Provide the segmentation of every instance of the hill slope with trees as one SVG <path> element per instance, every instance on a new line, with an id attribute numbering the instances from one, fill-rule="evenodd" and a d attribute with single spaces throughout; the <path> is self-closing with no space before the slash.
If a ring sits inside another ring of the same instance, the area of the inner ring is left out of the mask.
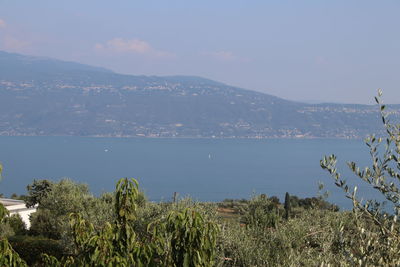
<path id="1" fill-rule="evenodd" d="M 104 136 L 186 137 L 261 138 L 310 138 L 314 137 L 341 138 L 349 138 L 362 137 L 381 128 L 377 119 L 379 115 L 374 106 L 333 104 L 308 104 L 290 101 L 266 94 L 239 88 L 199 77 L 181 76 L 164 77 L 123 75 L 101 68 L 70 62 L 0 52 L 0 135 L 49 135 Z M 400 105 L 389 106 L 395 117 L 400 117 Z"/>

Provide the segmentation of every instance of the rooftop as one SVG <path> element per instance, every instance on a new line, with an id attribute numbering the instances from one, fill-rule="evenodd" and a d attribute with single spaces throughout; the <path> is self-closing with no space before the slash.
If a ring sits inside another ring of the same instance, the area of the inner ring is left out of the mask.
<path id="1" fill-rule="evenodd" d="M 0 203 L 4 205 L 5 207 L 10 206 L 25 204 L 26 203 L 22 200 L 8 199 L 4 198 L 0 198 Z"/>

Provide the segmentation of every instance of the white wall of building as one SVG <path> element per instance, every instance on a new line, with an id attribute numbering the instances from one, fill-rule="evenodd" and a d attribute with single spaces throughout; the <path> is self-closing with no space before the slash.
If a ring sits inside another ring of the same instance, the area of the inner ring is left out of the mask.
<path id="1" fill-rule="evenodd" d="M 30 227 L 30 215 L 35 212 L 36 212 L 37 208 L 36 207 L 28 208 L 26 206 L 25 202 L 20 200 L 7 199 L 1 198 L 0 203 L 4 205 L 9 212 L 10 216 L 16 214 L 20 215 L 23 221 L 26 225 L 28 230 Z"/>

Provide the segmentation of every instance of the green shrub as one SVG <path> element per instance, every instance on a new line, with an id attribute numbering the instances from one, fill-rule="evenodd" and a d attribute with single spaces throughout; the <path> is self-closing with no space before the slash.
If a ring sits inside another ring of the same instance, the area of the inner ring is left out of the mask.
<path id="1" fill-rule="evenodd" d="M 74 213 L 70 215 L 70 223 L 76 249 L 74 254 L 59 261 L 50 255 L 46 255 L 42 258 L 47 265 L 58 266 L 189 266 L 212 266 L 216 256 L 216 246 L 217 226 L 212 222 L 207 220 L 198 212 L 194 209 L 186 209 L 182 211 L 170 211 L 166 218 L 162 216 L 148 225 L 147 235 L 140 236 L 133 230 L 138 217 L 140 193 L 135 179 L 122 179 L 117 183 L 115 197 L 115 220 L 111 223 L 107 223 L 100 229 L 96 229 L 90 221 L 86 220 L 79 214 Z M 167 205 L 167 207 L 174 209 L 183 203 Z"/>
<path id="2" fill-rule="evenodd" d="M 29 230 L 29 234 L 36 236 L 44 236 L 50 239 L 54 239 L 56 240 L 61 239 L 63 233 L 59 230 L 61 227 L 61 220 L 59 220 L 54 216 L 50 210 L 46 209 L 39 209 L 31 215 L 31 226 Z"/>
<path id="3" fill-rule="evenodd" d="M 165 266 L 205 267 L 210 266 L 214 266 L 216 255 L 216 245 L 218 229 L 217 225 L 211 221 L 206 221 L 200 213 L 194 209 L 188 208 L 179 212 L 174 211 L 169 214 L 166 221 L 158 226 L 156 232 L 160 236 L 166 236 L 167 238 L 160 240 L 168 246 L 163 245 L 163 262 Z"/>
<path id="4" fill-rule="evenodd" d="M 33 198 L 32 203 L 37 200 L 39 205 L 36 213 L 32 214 L 31 219 L 30 235 L 44 236 L 51 239 L 61 240 L 63 246 L 72 253 L 74 249 L 74 243 L 72 234 L 69 223 L 69 215 L 72 213 L 80 213 L 84 219 L 91 222 L 96 229 L 100 229 L 104 226 L 106 222 L 112 222 L 114 219 L 114 196 L 111 194 L 103 194 L 100 198 L 96 197 L 91 194 L 87 185 L 83 184 L 77 183 L 69 179 L 63 179 L 56 183 L 49 183 L 44 180 L 35 181 L 36 186 L 31 185 L 31 192 L 28 194 Z"/>
<path id="5" fill-rule="evenodd" d="M 243 217 L 243 223 L 247 224 L 247 226 L 252 227 L 256 227 L 267 228 L 271 227 L 275 228 L 277 226 L 279 219 L 279 210 L 278 206 L 264 195 L 260 195 L 255 197 L 248 203 L 248 207 Z"/>
<path id="6" fill-rule="evenodd" d="M 341 227 L 351 225 L 348 214 L 313 209 L 305 210 L 303 208 L 303 212 L 297 216 L 287 221 L 283 221 L 275 228 L 246 227 L 230 222 L 224 224 L 221 228 L 221 232 L 219 236 L 219 244 L 221 248 L 221 256 L 224 260 L 223 266 L 319 266 L 323 263 L 330 263 L 334 266 L 345 266 L 340 263 L 344 262 L 345 255 L 341 248 L 342 244 Z"/>
<path id="7" fill-rule="evenodd" d="M 0 223 L 0 239 L 6 239 L 11 236 L 15 235 L 15 233 L 12 227 L 7 223 Z"/>
<path id="8" fill-rule="evenodd" d="M 11 216 L 6 218 L 5 222 L 10 225 L 11 229 L 12 228 L 15 235 L 25 235 L 27 232 L 26 225 L 19 214 L 15 214 Z"/>
<path id="9" fill-rule="evenodd" d="M 0 234 L 0 266 L 19 267 L 23 267 L 27 266 L 24 260 L 21 259 L 17 252 L 13 249 L 8 240 L 6 235 L 2 232 Z M 4 224 L 4 221 L 6 217 L 9 213 L 7 209 L 0 203 L 0 226 L 6 225 L 8 225 L 9 224 Z M 0 230 L 4 230 L 4 228 L 0 227 Z M 1 164 L 0 166 L 0 175 L 1 173 Z M 8 228 L 11 229 L 11 227 Z"/>
<path id="10" fill-rule="evenodd" d="M 54 240 L 43 237 L 21 236 L 14 236 L 9 238 L 9 242 L 13 248 L 26 263 L 31 266 L 39 261 L 42 253 L 47 253 L 45 254 L 51 255 L 57 258 L 61 258 L 64 252 L 62 247 L 59 241 Z"/>

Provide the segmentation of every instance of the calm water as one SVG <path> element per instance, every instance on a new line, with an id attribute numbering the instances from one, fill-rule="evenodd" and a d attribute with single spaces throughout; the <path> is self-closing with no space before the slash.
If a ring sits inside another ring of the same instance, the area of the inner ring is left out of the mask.
<path id="1" fill-rule="evenodd" d="M 236 139 L 225 140 L 205 139 L 135 139 L 67 137 L 0 137 L 0 160 L 4 166 L 3 179 L 0 183 L 0 192 L 9 195 L 14 192 L 19 194 L 26 193 L 25 188 L 34 178 L 58 180 L 64 177 L 69 177 L 76 181 L 87 183 L 95 194 L 113 190 L 116 181 L 122 177 L 134 177 L 139 181 L 140 186 L 151 200 L 170 200 L 174 192 L 178 192 L 180 196 L 189 196 L 202 201 L 218 201 L 228 198 L 249 198 L 255 193 L 265 193 L 270 196 L 275 195 L 282 199 L 286 191 L 303 197 L 316 195 L 318 191 L 318 181 L 322 181 L 331 193 L 329 200 L 343 207 L 349 207 L 351 204 L 333 184 L 333 180 L 319 166 L 319 161 L 324 155 L 333 153 L 338 156 L 342 170 L 347 170 L 345 160 L 354 160 L 364 165 L 368 163 L 368 150 L 361 140 L 286 140 L 278 139 L 258 140 Z M 349 180 L 358 181 L 352 175 Z M 370 195 L 371 191 L 363 194 Z M 348 170 L 342 173 L 349 174 Z"/>

